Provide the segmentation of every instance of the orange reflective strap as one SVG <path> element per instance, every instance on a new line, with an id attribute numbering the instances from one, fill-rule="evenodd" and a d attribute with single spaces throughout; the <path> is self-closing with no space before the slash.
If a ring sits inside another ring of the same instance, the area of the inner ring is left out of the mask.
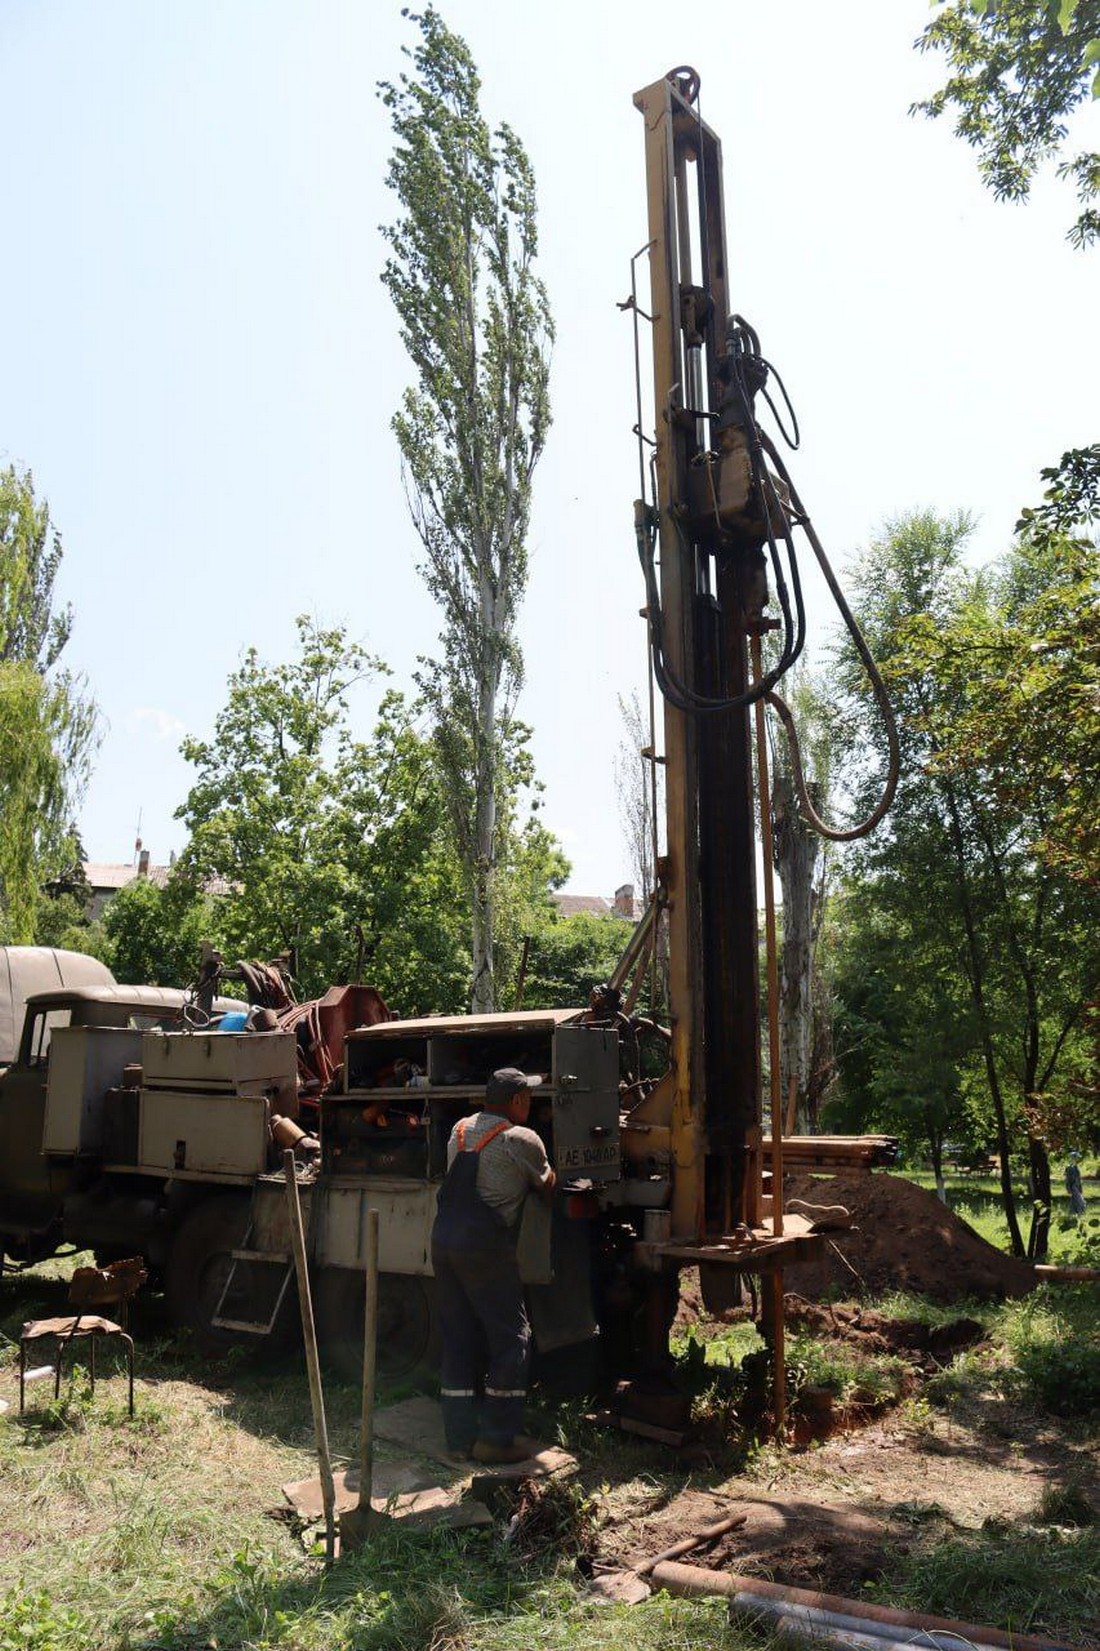
<path id="1" fill-rule="evenodd" d="M 501 1133 L 511 1127 L 509 1120 L 502 1120 L 474 1147 L 469 1150 L 479 1154 L 494 1139 Z M 468 1120 L 464 1118 L 458 1122 L 456 1129 L 457 1149 L 459 1153 L 467 1150 L 465 1146 L 465 1137 Z"/>
<path id="2" fill-rule="evenodd" d="M 510 1124 L 508 1120 L 502 1120 L 489 1132 L 473 1150 L 479 1154 L 485 1147 L 501 1133 L 509 1128 Z"/>

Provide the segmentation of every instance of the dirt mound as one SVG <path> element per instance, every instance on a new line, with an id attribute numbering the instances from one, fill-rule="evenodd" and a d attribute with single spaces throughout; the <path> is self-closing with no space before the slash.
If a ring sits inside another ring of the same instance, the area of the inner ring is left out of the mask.
<path id="1" fill-rule="evenodd" d="M 811 1299 L 838 1290 L 849 1296 L 856 1290 L 876 1295 L 894 1288 L 914 1291 L 946 1303 L 963 1297 L 996 1298 L 1025 1295 L 1035 1284 L 1031 1266 L 994 1248 L 928 1191 L 898 1176 L 857 1172 L 821 1178 L 801 1174 L 785 1179 L 786 1196 L 821 1204 L 842 1204 L 852 1212 L 857 1230 L 829 1234 L 823 1260 L 789 1269 L 789 1282 L 799 1294 Z"/>

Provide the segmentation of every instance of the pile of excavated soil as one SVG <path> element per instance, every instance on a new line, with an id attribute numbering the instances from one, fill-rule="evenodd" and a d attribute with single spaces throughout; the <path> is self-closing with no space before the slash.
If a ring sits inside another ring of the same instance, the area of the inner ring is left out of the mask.
<path id="1" fill-rule="evenodd" d="M 837 1290 L 850 1297 L 855 1291 L 879 1294 L 892 1289 L 910 1290 L 945 1303 L 965 1297 L 996 1298 L 1025 1295 L 1036 1282 L 1031 1266 L 992 1247 L 932 1193 L 898 1176 L 852 1172 L 824 1178 L 807 1175 L 790 1176 L 785 1182 L 786 1196 L 822 1205 L 842 1205 L 852 1213 L 857 1230 L 829 1233 L 822 1260 L 789 1269 L 789 1287 L 812 1299 Z"/>

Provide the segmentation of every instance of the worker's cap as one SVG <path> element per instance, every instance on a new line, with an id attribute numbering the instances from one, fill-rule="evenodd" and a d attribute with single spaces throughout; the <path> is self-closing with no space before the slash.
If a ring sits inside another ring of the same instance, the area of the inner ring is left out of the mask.
<path id="1" fill-rule="evenodd" d="M 507 1067 L 495 1070 L 486 1086 L 486 1102 L 491 1105 L 506 1105 L 516 1093 L 524 1089 L 532 1089 L 543 1084 L 544 1080 L 543 1076 L 538 1074 L 526 1074 L 514 1067 Z"/>

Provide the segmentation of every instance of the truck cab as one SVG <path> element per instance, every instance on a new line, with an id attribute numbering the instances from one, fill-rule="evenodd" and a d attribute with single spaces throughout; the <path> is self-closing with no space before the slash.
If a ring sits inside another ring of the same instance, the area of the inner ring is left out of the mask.
<path id="1" fill-rule="evenodd" d="M 62 1240 L 64 1200 L 93 1179 L 98 1169 L 98 1157 L 74 1141 L 74 1150 L 48 1151 L 51 1044 L 58 1029 L 91 1028 L 128 1032 L 139 1041 L 142 1031 L 180 1027 L 186 994 L 175 988 L 119 984 L 109 981 L 36 992 L 26 998 L 23 1026 L 14 1060 L 0 1072 L 0 1245 L 16 1260 L 38 1259 L 52 1254 Z"/>

